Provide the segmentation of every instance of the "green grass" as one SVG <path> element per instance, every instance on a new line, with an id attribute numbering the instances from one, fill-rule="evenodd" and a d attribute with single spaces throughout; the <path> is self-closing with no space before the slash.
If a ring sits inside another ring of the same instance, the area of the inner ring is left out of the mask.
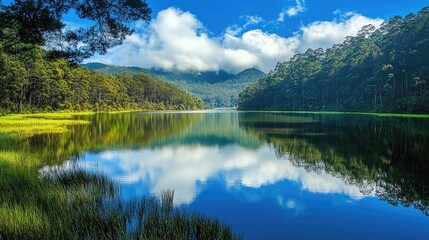
<path id="1" fill-rule="evenodd" d="M 396 117 L 417 118 L 429 118 L 429 114 L 410 114 L 390 113 L 381 113 L 361 112 L 343 112 L 323 111 L 243 111 L 246 112 L 251 112 L 272 113 L 287 113 L 308 114 L 316 114 L 337 115 L 346 115 L 344 114 L 353 115 L 370 115 L 382 117 Z"/>
<path id="2" fill-rule="evenodd" d="M 120 190 L 119 185 L 98 174 L 88 174 L 81 170 L 59 171 L 53 171 L 45 173 L 42 178 L 29 168 L 15 166 L 8 164 L 0 163 L 0 189 L 2 193 L 0 197 L 0 239 L 16 239 L 20 238 L 29 239 L 236 239 L 241 237 L 234 235 L 230 227 L 221 224 L 218 220 L 205 217 L 192 212 L 186 212 L 167 205 L 160 200 L 165 198 L 145 197 L 137 201 L 123 201 L 120 197 Z M 171 200 L 171 194 L 167 198 Z"/>
<path id="3" fill-rule="evenodd" d="M 50 114 L 11 115 L 0 117 L 0 239 L 237 239 L 242 237 L 233 234 L 232 230 L 229 226 L 222 224 L 217 220 L 205 217 L 193 212 L 187 212 L 175 208 L 172 204 L 175 191 L 169 190 L 163 191 L 160 198 L 148 196 L 139 200 L 125 201 L 121 198 L 119 184 L 108 179 L 100 174 L 89 174 L 79 169 L 68 169 L 50 168 L 43 165 L 45 161 L 36 154 L 20 149 L 20 143 L 29 136 L 37 134 L 67 131 L 67 126 L 74 124 L 85 124 L 89 122 L 73 120 L 74 113 L 48 113 Z"/>
<path id="4" fill-rule="evenodd" d="M 38 134 L 51 133 L 62 133 L 67 131 L 67 126 L 73 125 L 84 124 L 89 124 L 89 121 L 80 120 L 76 120 L 72 118 L 76 115 L 92 114 L 94 113 L 88 113 L 55 113 L 33 114 L 16 114 L 8 115 L 0 117 L 0 133 L 16 135 L 26 137 Z"/>

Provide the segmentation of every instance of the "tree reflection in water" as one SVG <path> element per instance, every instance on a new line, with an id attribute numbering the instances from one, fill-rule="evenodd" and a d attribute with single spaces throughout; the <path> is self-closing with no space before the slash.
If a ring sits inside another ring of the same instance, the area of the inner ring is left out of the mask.
<path id="1" fill-rule="evenodd" d="M 429 119 L 390 117 L 380 117 L 368 115 L 293 114 L 246 113 L 239 115 L 240 127 L 244 128 L 251 135 L 255 136 L 259 139 L 272 145 L 279 157 L 293 155 L 292 160 L 296 166 L 302 166 L 311 171 L 319 172 L 323 170 L 334 176 L 341 177 L 346 182 L 358 186 L 362 194 L 373 194 L 395 206 L 399 204 L 406 206 L 412 205 L 427 215 L 429 214 Z"/>
<path id="2" fill-rule="evenodd" d="M 83 155 L 115 156 L 123 162 L 103 167 L 111 173 L 113 168 L 124 168 L 126 162 L 131 170 L 143 172 L 154 168 L 161 169 L 152 180 L 151 193 L 163 188 L 186 186 L 182 191 L 176 189 L 175 194 L 185 202 L 191 202 L 197 193 L 196 184 L 224 172 L 226 184 L 239 183 L 249 187 L 256 187 L 266 184 L 270 184 L 286 179 L 300 181 L 303 188 L 313 192 L 340 192 L 355 198 L 360 198 L 366 195 L 376 196 L 394 205 L 413 206 L 429 216 L 429 158 L 429 120 L 417 118 L 381 117 L 370 115 L 361 115 L 269 113 L 233 112 L 208 112 L 204 113 L 144 113 L 98 114 L 94 116 L 81 116 L 91 121 L 91 125 L 76 126 L 64 134 L 52 134 L 35 136 L 22 142 L 23 150 L 42 155 L 46 165 L 59 165 L 69 159 L 81 159 Z M 162 157 L 170 151 L 170 157 Z M 335 188 L 324 184 L 330 182 Z M 275 149 L 274 154 L 267 146 Z M 195 174 L 190 170 L 193 166 Z"/>

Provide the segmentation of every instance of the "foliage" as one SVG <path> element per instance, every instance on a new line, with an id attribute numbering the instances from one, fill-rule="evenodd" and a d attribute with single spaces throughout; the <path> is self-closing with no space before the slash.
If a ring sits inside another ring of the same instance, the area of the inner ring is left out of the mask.
<path id="1" fill-rule="evenodd" d="M 418 113 L 429 113 L 429 74 L 429 7 L 425 7 L 416 15 L 410 14 L 405 18 L 395 17 L 388 21 L 384 22 L 378 30 L 371 26 L 365 26 L 356 37 L 347 37 L 344 43 L 335 45 L 325 51 L 323 49 L 309 50 L 303 54 L 298 54 L 286 62 L 278 64 L 274 70 L 270 72 L 268 76 L 249 86 L 239 97 L 239 109 L 270 110 L 344 111 L 387 112 Z"/>
<path id="2" fill-rule="evenodd" d="M 0 28 L 3 30 L 2 37 L 8 39 L 5 43 L 8 47 L 13 45 L 17 42 L 42 46 L 49 50 L 51 56 L 66 58 L 70 60 L 78 62 L 96 53 L 105 54 L 108 48 L 121 44 L 125 37 L 134 31 L 127 26 L 128 23 L 139 20 L 149 21 L 151 11 L 146 2 L 141 0 L 129 0 L 125 1 L 113 0 L 53 0 L 48 1 L 44 0 L 16 0 L 8 5 L 1 5 L 0 10 Z M 91 23 L 87 28 L 68 29 L 61 18 L 72 10 L 79 18 L 84 19 Z"/>
<path id="3" fill-rule="evenodd" d="M 172 85 L 149 77 L 143 73 L 135 75 L 123 74 L 117 77 L 103 75 L 79 66 L 71 64 L 63 59 L 50 60 L 46 56 L 46 51 L 37 46 L 21 43 L 14 45 L 18 48 L 25 46 L 26 50 L 21 50 L 14 54 L 7 53 L 3 39 L 0 39 L 0 107 L 4 113 L 19 113 L 45 111 L 82 111 L 86 110 L 99 111 L 107 111 L 129 109 L 200 109 L 205 107 L 203 103 L 182 90 Z"/>
<path id="4" fill-rule="evenodd" d="M 155 69 L 147 69 L 136 67 L 126 67 L 112 66 L 94 62 L 92 63 L 82 64 L 89 69 L 94 70 L 105 75 L 111 75 L 115 76 L 124 72 L 131 73 L 139 73 L 143 72 L 153 77 L 160 78 L 168 82 L 181 87 L 195 96 L 201 98 L 204 102 L 206 104 L 213 108 L 220 107 L 233 107 L 237 106 L 237 102 L 238 94 L 245 89 L 248 85 L 265 76 L 264 73 L 256 69 L 247 69 L 235 75 L 224 71 L 212 72 L 192 72 L 170 71 Z"/>

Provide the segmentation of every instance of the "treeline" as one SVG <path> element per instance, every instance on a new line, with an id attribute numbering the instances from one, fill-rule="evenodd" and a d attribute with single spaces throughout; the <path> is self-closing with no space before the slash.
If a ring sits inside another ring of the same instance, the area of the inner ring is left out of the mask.
<path id="1" fill-rule="evenodd" d="M 3 37 L 0 42 L 0 113 L 11 113 L 66 110 L 75 111 L 91 110 L 98 111 L 132 109 L 150 109 L 154 110 L 169 109 L 179 110 L 192 109 L 200 109 L 205 107 L 203 102 L 175 86 L 152 78 L 142 73 L 134 75 L 128 74 L 122 74 L 118 76 L 106 76 L 69 62 L 63 59 L 52 59 L 47 57 L 47 52 L 38 46 L 16 42 L 11 46 Z M 6 30 L 2 28 L 3 34 Z"/>
<path id="2" fill-rule="evenodd" d="M 323 49 L 309 50 L 303 54 L 297 54 L 290 61 L 279 63 L 276 67 L 268 76 L 249 86 L 239 97 L 239 109 L 270 110 L 347 111 L 389 112 L 408 113 L 429 113 L 429 6 L 416 14 L 409 14 L 404 18 L 397 16 L 383 23 L 379 29 L 370 25 L 363 27 L 355 37 L 349 37 L 341 44 L 337 44 L 325 51 Z"/>
<path id="3" fill-rule="evenodd" d="M 267 75 L 259 70 L 253 68 L 245 70 L 235 75 L 222 70 L 218 71 L 195 72 L 191 71 L 184 72 L 175 70 L 170 71 L 157 69 L 148 69 L 136 67 L 131 67 L 111 66 L 100 63 L 96 63 L 92 63 L 82 64 L 89 69 L 94 70 L 105 75 L 111 75 L 115 76 L 124 72 L 133 73 L 139 73 L 143 72 L 154 78 L 161 78 L 161 79 L 178 86 L 191 93 L 195 96 L 201 98 L 204 102 L 206 104 L 213 108 L 222 107 L 236 107 L 239 93 L 246 89 L 249 84 L 252 83 Z"/>

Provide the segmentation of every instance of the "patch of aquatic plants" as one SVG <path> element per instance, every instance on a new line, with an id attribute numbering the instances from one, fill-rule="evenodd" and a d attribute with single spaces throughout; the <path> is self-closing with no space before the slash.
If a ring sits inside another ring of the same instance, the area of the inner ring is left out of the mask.
<path id="1" fill-rule="evenodd" d="M 162 191 L 160 197 L 145 197 L 139 200 L 125 201 L 121 198 L 119 185 L 100 174 L 90 174 L 76 168 L 64 169 L 54 167 L 42 169 L 39 174 L 27 168 L 1 162 L 0 167 L 0 220 L 0 238 L 9 239 L 23 238 L 28 239 L 151 239 L 236 239 L 240 237 L 233 234 L 231 228 L 222 224 L 218 220 L 205 217 L 192 212 L 179 209 L 173 206 L 174 191 L 170 190 Z"/>

